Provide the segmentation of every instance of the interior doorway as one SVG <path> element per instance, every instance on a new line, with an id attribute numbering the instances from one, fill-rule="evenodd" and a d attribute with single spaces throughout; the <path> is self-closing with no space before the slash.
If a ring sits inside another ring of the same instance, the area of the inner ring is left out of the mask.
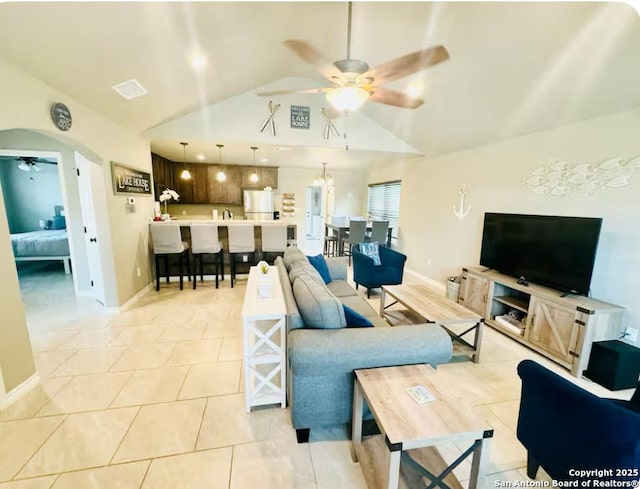
<path id="1" fill-rule="evenodd" d="M 308 186 L 306 190 L 306 208 L 305 217 L 306 237 L 307 241 L 314 240 L 322 240 L 324 223 L 323 219 L 324 197 L 323 186 Z"/>
<path id="2" fill-rule="evenodd" d="M 82 218 L 84 234 L 84 241 L 87 252 L 87 262 L 89 273 L 91 295 L 101 303 L 105 304 L 104 274 L 101 261 L 100 244 L 97 213 L 105 212 L 105 207 L 99 205 L 100 200 L 96 190 L 104 187 L 104 175 L 100 166 L 92 162 L 79 153 L 74 151 L 74 157 L 76 165 L 76 172 L 80 197 L 80 207 Z"/>

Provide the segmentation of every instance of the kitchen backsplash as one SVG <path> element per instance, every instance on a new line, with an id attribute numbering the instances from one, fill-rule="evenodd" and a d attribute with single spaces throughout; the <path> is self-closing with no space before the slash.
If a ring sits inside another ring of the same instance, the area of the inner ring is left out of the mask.
<path id="1" fill-rule="evenodd" d="M 180 218 L 182 216 L 188 216 L 192 217 L 196 216 L 211 219 L 213 210 L 217 208 L 219 218 L 222 219 L 224 209 L 229 209 L 233 214 L 235 219 L 244 217 L 244 210 L 243 206 L 221 206 L 211 205 L 169 204 L 168 208 L 170 215 L 176 218 Z"/>

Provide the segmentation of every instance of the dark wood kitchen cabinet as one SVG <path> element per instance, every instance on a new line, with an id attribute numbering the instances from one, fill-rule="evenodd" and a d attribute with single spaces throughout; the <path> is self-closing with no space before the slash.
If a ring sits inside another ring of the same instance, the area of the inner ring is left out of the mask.
<path id="1" fill-rule="evenodd" d="M 193 177 L 189 180 L 185 180 L 180 177 L 185 168 L 185 164 L 173 164 L 174 188 L 180 197 L 177 203 L 184 204 L 190 204 L 194 203 L 194 198 L 193 169 L 187 166 Z"/>
<path id="2" fill-rule="evenodd" d="M 277 167 L 248 167 L 242 166 L 241 171 L 242 189 L 261 190 L 268 186 L 274 189 L 277 189 Z M 255 172 L 259 176 L 259 181 L 255 183 L 251 181 L 251 175 Z"/>
<path id="3" fill-rule="evenodd" d="M 193 204 L 209 204 L 210 200 L 208 194 L 208 170 L 206 165 L 192 165 L 189 169 L 192 175 L 193 197 Z"/>
<path id="4" fill-rule="evenodd" d="M 157 200 L 160 194 L 164 189 L 169 188 L 173 189 L 173 164 L 171 161 L 151 152 L 152 162 L 152 167 L 155 199 Z"/>
<path id="5" fill-rule="evenodd" d="M 217 204 L 242 205 L 241 177 L 240 167 L 224 165 L 207 165 L 207 185 L 208 199 L 210 204 Z M 220 182 L 215 178 L 221 169 L 226 175 L 226 181 Z"/>

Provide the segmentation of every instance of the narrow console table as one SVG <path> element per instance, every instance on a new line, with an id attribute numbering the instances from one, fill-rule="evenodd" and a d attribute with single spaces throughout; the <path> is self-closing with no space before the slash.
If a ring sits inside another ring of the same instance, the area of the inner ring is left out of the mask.
<path id="1" fill-rule="evenodd" d="M 286 307 L 276 267 L 270 267 L 267 279 L 263 283 L 259 277 L 261 274 L 257 267 L 251 267 L 245 293 L 242 312 L 243 322 L 243 360 L 245 388 L 245 407 L 247 412 L 251 412 L 252 407 L 265 405 L 280 404 L 282 408 L 286 408 Z M 258 286 L 267 282 L 270 293 L 265 298 L 259 295 Z"/>

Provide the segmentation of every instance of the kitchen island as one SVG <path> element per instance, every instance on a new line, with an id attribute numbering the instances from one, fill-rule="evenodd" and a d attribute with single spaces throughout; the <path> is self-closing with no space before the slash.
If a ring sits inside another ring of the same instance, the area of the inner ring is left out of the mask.
<path id="1" fill-rule="evenodd" d="M 289 245 L 295 245 L 297 237 L 297 225 L 287 220 L 250 220 L 238 219 L 226 220 L 220 219 L 216 220 L 204 218 L 200 219 L 192 217 L 186 217 L 182 219 L 178 218 L 167 221 L 152 221 L 149 226 L 160 226 L 170 224 L 177 224 L 180 226 L 182 239 L 191 243 L 190 228 L 191 224 L 214 224 L 218 226 L 218 236 L 219 240 L 222 244 L 224 252 L 223 256 L 225 272 L 229 271 L 228 238 L 228 227 L 240 225 L 253 225 L 254 229 L 256 262 L 263 259 L 261 248 L 262 238 L 261 227 L 265 226 L 286 225 Z M 205 274 L 214 274 L 214 267 L 210 264 L 205 264 Z M 175 267 L 176 272 L 179 269 Z M 152 248 L 150 253 L 153 254 Z"/>

